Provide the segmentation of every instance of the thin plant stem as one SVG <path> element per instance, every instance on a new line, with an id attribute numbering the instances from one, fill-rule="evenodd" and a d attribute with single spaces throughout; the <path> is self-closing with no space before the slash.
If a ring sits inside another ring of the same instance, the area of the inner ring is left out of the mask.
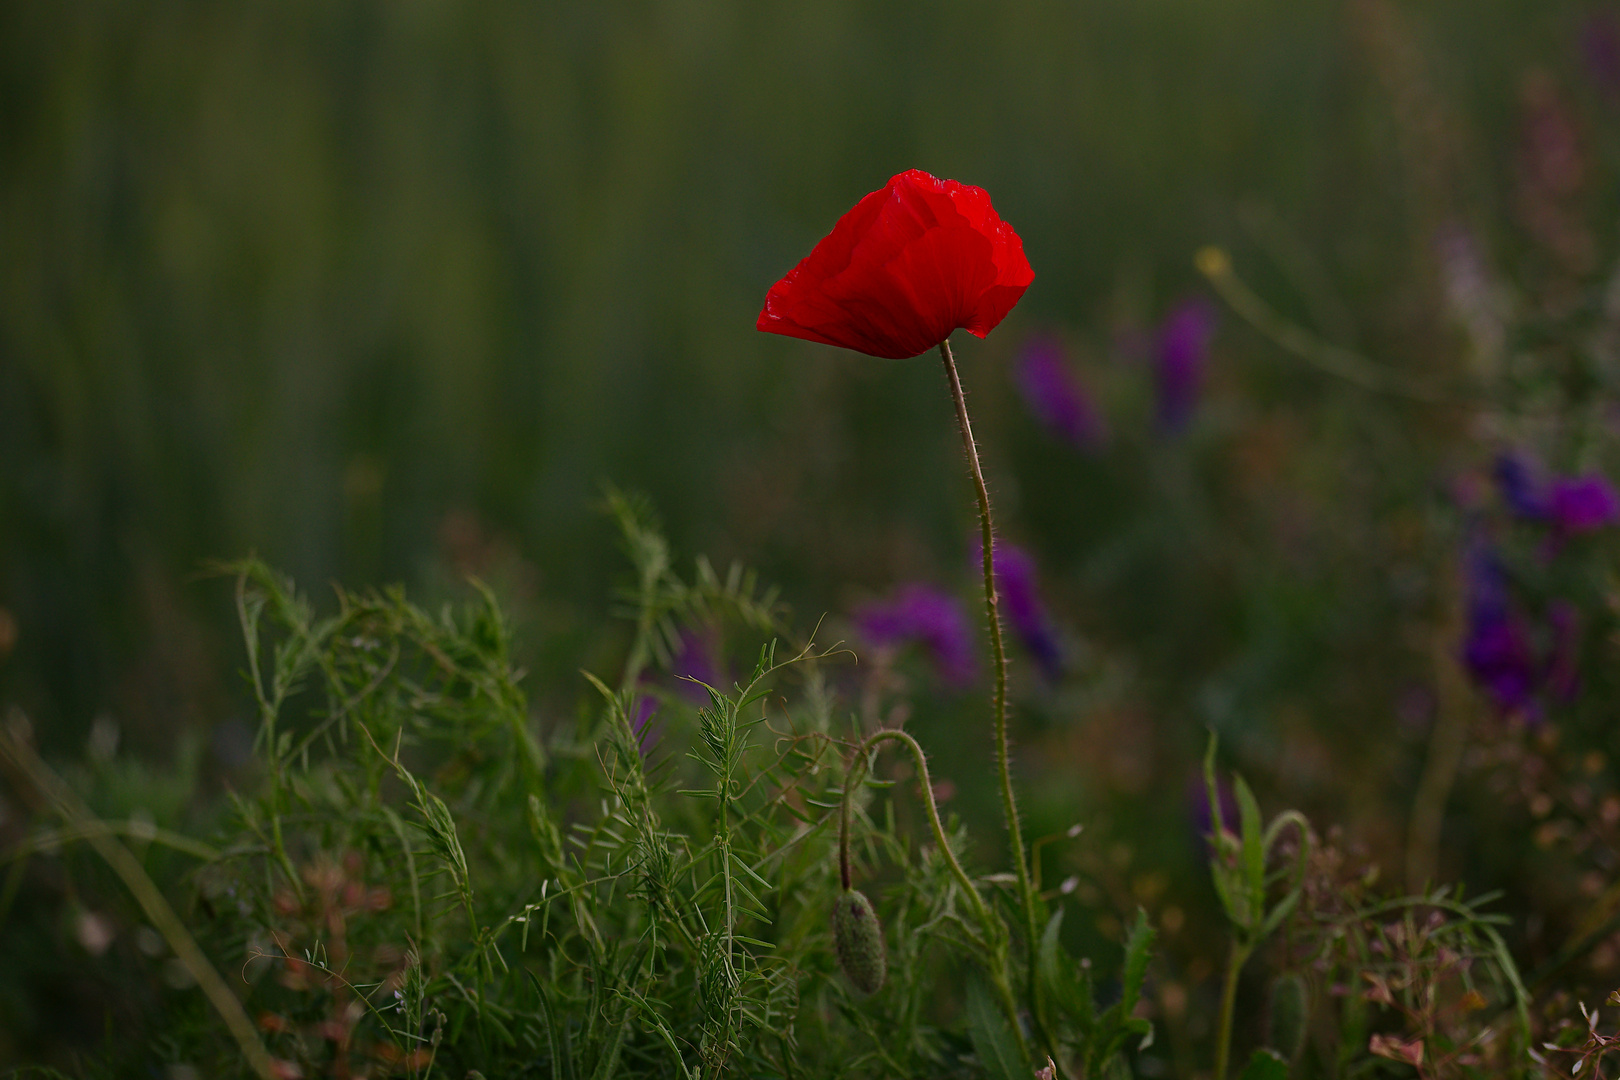
<path id="1" fill-rule="evenodd" d="M 14 718 L 8 731 L 0 731 L 0 758 L 8 761 L 39 793 L 52 810 L 67 822 L 69 828 L 85 839 L 119 877 L 224 1022 L 237 1043 L 247 1064 L 262 1080 L 275 1080 L 277 1069 L 241 1003 L 204 954 L 184 924 L 134 855 L 114 837 L 114 830 L 95 816 L 88 806 L 26 744 L 23 724 Z"/>
<path id="2" fill-rule="evenodd" d="M 1436 719 L 1431 734 L 1428 755 L 1413 802 L 1406 855 L 1406 880 L 1409 891 L 1428 891 L 1436 875 L 1444 814 L 1459 772 L 1470 732 L 1471 710 L 1470 692 L 1452 644 L 1461 638 L 1462 612 L 1455 575 L 1446 584 L 1449 595 L 1445 623 L 1432 635 L 1431 648 L 1437 699 Z"/>
<path id="3" fill-rule="evenodd" d="M 866 739 L 856 751 L 856 759 L 846 775 L 843 799 L 840 839 L 840 868 L 842 885 L 847 890 L 851 884 L 849 859 L 850 807 L 854 791 L 867 770 L 867 757 L 873 748 L 886 741 L 900 741 L 910 750 L 922 789 L 924 806 L 937 844 L 958 882 L 973 904 L 975 913 L 989 932 L 991 919 L 988 908 L 948 843 L 933 794 L 930 776 L 923 750 L 912 736 L 900 729 L 887 729 L 875 733 Z"/>
<path id="4" fill-rule="evenodd" d="M 1247 322 L 1274 343 L 1320 370 L 1366 390 L 1428 403 L 1445 403 L 1453 396 L 1439 388 L 1409 380 L 1398 372 L 1384 367 L 1355 351 L 1323 340 L 1282 316 L 1236 274 L 1228 254 L 1220 248 L 1206 246 L 1195 255 L 1195 266 L 1210 282 L 1219 295 Z"/>
<path id="5" fill-rule="evenodd" d="M 1234 939 L 1223 984 L 1217 1033 L 1217 1041 L 1214 1080 L 1225 1080 L 1227 1073 L 1234 1016 L 1236 994 L 1240 973 L 1249 956 L 1252 947 L 1248 944 Z"/>
<path id="6" fill-rule="evenodd" d="M 940 342 L 939 349 L 954 404 L 965 453 L 976 492 L 980 520 L 983 585 L 994 669 L 994 716 L 996 753 L 1003 807 L 1020 895 L 1028 957 L 1030 1000 L 1033 1007 L 1038 943 L 1036 905 L 1010 773 L 1007 731 L 1006 678 L 1006 660 L 994 573 L 994 533 L 988 490 L 984 478 L 961 383 L 948 340 Z"/>
<path id="7" fill-rule="evenodd" d="M 178 834 L 131 819 L 125 822 L 93 820 L 37 833 L 0 854 L 0 865 L 26 858 L 35 852 L 52 850 L 67 842 L 89 839 L 92 835 L 125 836 L 171 848 L 209 862 L 218 861 L 221 853 L 207 845 Z"/>
<path id="8" fill-rule="evenodd" d="M 984 930 L 986 945 L 996 940 L 996 921 L 950 846 L 939 815 L 924 752 L 913 737 L 900 729 L 887 729 L 875 733 L 862 742 L 846 775 L 842 802 L 839 851 L 841 883 L 845 891 L 851 887 L 850 860 L 850 808 L 854 791 L 866 773 L 868 756 L 873 748 L 886 741 L 902 742 L 910 751 L 917 771 L 925 809 L 937 844 L 953 874 L 971 902 Z M 1022 1055 L 1027 1061 L 1029 1054 L 1022 1027 L 1018 1021 L 1018 1008 L 1005 967 L 1005 953 L 998 949 L 990 949 L 1000 954 L 996 963 L 987 965 L 988 974 Z"/>
<path id="9" fill-rule="evenodd" d="M 268 768 L 268 797 L 271 834 L 266 840 L 300 903 L 304 898 L 303 883 L 293 865 L 284 843 L 281 822 L 282 789 L 281 758 L 278 752 L 277 720 L 285 689 L 277 683 L 272 696 L 267 696 L 263 684 L 258 647 L 257 614 L 249 614 L 248 599 L 249 572 L 245 570 L 238 576 L 236 601 L 240 623 L 249 646 L 249 667 L 255 696 L 260 708 L 260 735 Z"/>

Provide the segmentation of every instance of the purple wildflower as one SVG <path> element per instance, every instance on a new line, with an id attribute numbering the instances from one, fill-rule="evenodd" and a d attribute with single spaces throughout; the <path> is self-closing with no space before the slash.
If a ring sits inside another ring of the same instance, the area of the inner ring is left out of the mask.
<path id="1" fill-rule="evenodd" d="M 1203 384 L 1209 343 L 1215 328 L 1215 312 L 1208 302 L 1199 296 L 1181 302 L 1170 311 L 1160 328 L 1156 352 L 1158 371 L 1159 411 L 1161 424 L 1170 431 L 1179 431 L 1185 427 L 1195 407 Z"/>
<path id="2" fill-rule="evenodd" d="M 900 587 L 889 599 L 864 606 L 855 615 L 856 624 L 865 638 L 875 646 L 899 646 L 912 642 L 920 643 L 928 653 L 940 678 L 949 685 L 960 687 L 970 684 L 976 675 L 972 628 L 962 606 L 956 598 L 925 584 L 915 583 Z"/>
<path id="3" fill-rule="evenodd" d="M 1494 476 L 1502 498 L 1514 515 L 1522 519 L 1549 522 L 1557 534 L 1564 537 L 1583 534 L 1620 521 L 1620 495 L 1605 477 L 1596 473 L 1558 478 L 1550 483 L 1544 481 L 1534 460 L 1525 454 L 1515 452 L 1499 455 L 1494 466 Z"/>
<path id="4" fill-rule="evenodd" d="M 1548 499 L 1550 515 L 1555 526 L 1566 535 L 1576 535 L 1593 531 L 1620 520 L 1620 496 L 1606 478 L 1598 474 L 1591 474 L 1586 476 L 1565 478 L 1554 483 Z"/>
<path id="5" fill-rule="evenodd" d="M 1028 408 L 1040 423 L 1055 436 L 1082 450 L 1096 449 L 1107 440 L 1107 432 L 1102 419 L 1076 374 L 1066 362 L 1062 342 L 1053 335 L 1039 335 L 1029 339 L 1022 350 L 1017 373 L 1018 386 Z"/>
<path id="6" fill-rule="evenodd" d="M 1036 564 L 1025 549 L 998 540 L 993 546 L 993 563 L 998 596 L 1012 629 L 1047 679 L 1055 682 L 1062 676 L 1064 664 L 1061 648 L 1054 628 L 1038 593 Z M 982 558 L 982 547 L 975 545 L 974 559 L 976 567 Z"/>
<path id="7" fill-rule="evenodd" d="M 713 631 L 700 632 L 689 628 L 682 631 L 677 648 L 671 657 L 670 672 L 676 676 L 677 688 L 682 695 L 697 705 L 706 706 L 711 702 L 704 685 L 723 690 L 729 680 L 716 658 L 717 644 Z"/>
<path id="8" fill-rule="evenodd" d="M 1469 636 L 1464 647 L 1464 659 L 1476 681 L 1505 713 L 1518 713 L 1530 707 L 1537 684 L 1536 666 L 1523 619 L 1511 611 L 1484 611 L 1471 616 Z"/>
<path id="9" fill-rule="evenodd" d="M 1526 623 L 1511 601 L 1505 572 L 1494 552 L 1480 545 L 1468 554 L 1466 571 L 1468 591 L 1468 632 L 1463 647 L 1463 660 L 1472 677 L 1504 713 L 1513 714 L 1530 711 L 1540 678 Z"/>
<path id="10" fill-rule="evenodd" d="M 1545 520 L 1549 511 L 1548 498 L 1536 464 L 1526 455 L 1514 452 L 1500 454 L 1495 461 L 1493 472 L 1502 499 L 1517 517 L 1533 520 Z"/>

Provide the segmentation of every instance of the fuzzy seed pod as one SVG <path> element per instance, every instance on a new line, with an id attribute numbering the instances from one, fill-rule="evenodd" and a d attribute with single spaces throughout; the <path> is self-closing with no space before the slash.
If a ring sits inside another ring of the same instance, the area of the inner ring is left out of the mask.
<path id="1" fill-rule="evenodd" d="M 886 956 L 882 926 L 869 900 L 859 890 L 845 890 L 835 901 L 832 916 L 832 926 L 835 951 L 840 967 L 858 991 L 865 995 L 876 993 L 883 985 L 886 975 Z"/>
<path id="2" fill-rule="evenodd" d="M 1309 1016 L 1309 1002 L 1307 989 L 1304 982 L 1297 974 L 1285 973 L 1273 981 L 1270 990 L 1268 1037 L 1269 1045 L 1290 1061 L 1297 1056 L 1304 1043 Z"/>

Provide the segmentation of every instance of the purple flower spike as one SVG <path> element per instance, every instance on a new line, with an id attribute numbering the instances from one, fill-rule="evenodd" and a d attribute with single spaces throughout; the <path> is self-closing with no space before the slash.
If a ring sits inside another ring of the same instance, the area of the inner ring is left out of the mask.
<path id="1" fill-rule="evenodd" d="M 914 583 L 900 588 L 887 600 L 867 605 L 855 613 L 856 625 L 867 640 L 875 646 L 899 646 L 913 642 L 920 643 L 928 653 L 940 678 L 949 685 L 963 687 L 972 683 L 976 674 L 972 628 L 957 598 L 924 584 Z"/>
<path id="2" fill-rule="evenodd" d="M 1534 715 L 1533 698 L 1539 682 L 1539 673 L 1525 620 L 1511 605 L 1505 574 L 1493 551 L 1477 546 L 1469 555 L 1466 569 L 1468 592 L 1468 633 L 1463 645 L 1463 661 L 1475 681 L 1504 713 Z"/>
<path id="3" fill-rule="evenodd" d="M 1047 679 L 1054 682 L 1062 677 L 1064 665 L 1061 649 L 1054 629 L 1039 596 L 1035 563 L 1025 549 L 999 541 L 994 544 L 993 562 L 998 594 L 1011 627 Z M 982 548 L 975 548 L 975 564 L 982 558 Z"/>
<path id="4" fill-rule="evenodd" d="M 1549 498 L 1550 515 L 1557 528 L 1567 535 L 1576 535 L 1596 530 L 1620 520 L 1620 496 L 1606 478 L 1596 473 L 1587 476 L 1562 479 L 1553 485 Z"/>
<path id="5" fill-rule="evenodd" d="M 1082 450 L 1093 450 L 1106 443 L 1107 433 L 1103 420 L 1073 370 L 1066 362 L 1062 344 L 1054 335 L 1041 335 L 1030 338 L 1022 350 L 1017 373 L 1018 386 L 1029 410 L 1044 427 L 1055 436 Z"/>
<path id="6" fill-rule="evenodd" d="M 1464 660 L 1475 680 L 1505 714 L 1521 713 L 1531 707 L 1537 681 L 1534 659 L 1524 621 L 1512 612 L 1494 612 L 1471 617 L 1469 635 L 1464 647 Z"/>
<path id="7" fill-rule="evenodd" d="M 1160 421 L 1165 428 L 1173 432 L 1182 430 L 1190 419 L 1203 385 L 1209 342 L 1215 330 L 1215 311 L 1203 298 L 1193 298 L 1182 302 L 1170 311 L 1160 329 L 1156 350 Z"/>
<path id="8" fill-rule="evenodd" d="M 684 629 L 681 634 L 678 648 L 671 657 L 670 672 L 677 677 L 677 688 L 682 695 L 697 706 L 707 706 L 711 703 L 708 693 L 701 684 L 723 690 L 729 680 L 716 660 L 717 646 L 713 633 Z"/>
<path id="9" fill-rule="evenodd" d="M 1517 517 L 1533 520 L 1544 520 L 1548 515 L 1549 503 L 1544 484 L 1539 477 L 1539 469 L 1529 456 L 1518 453 L 1503 453 L 1496 459 L 1493 471 L 1497 486 L 1503 500 Z"/>

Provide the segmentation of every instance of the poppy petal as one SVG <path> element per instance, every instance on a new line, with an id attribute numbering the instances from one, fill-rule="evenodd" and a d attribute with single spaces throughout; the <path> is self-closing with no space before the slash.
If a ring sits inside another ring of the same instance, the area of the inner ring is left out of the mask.
<path id="1" fill-rule="evenodd" d="M 758 329 L 895 359 L 919 355 L 961 327 L 982 338 L 990 332 L 1018 301 L 1034 277 L 1016 232 L 997 216 L 984 189 L 912 170 L 894 176 L 885 187 L 862 198 L 803 260 L 770 289 L 757 323 Z"/>

